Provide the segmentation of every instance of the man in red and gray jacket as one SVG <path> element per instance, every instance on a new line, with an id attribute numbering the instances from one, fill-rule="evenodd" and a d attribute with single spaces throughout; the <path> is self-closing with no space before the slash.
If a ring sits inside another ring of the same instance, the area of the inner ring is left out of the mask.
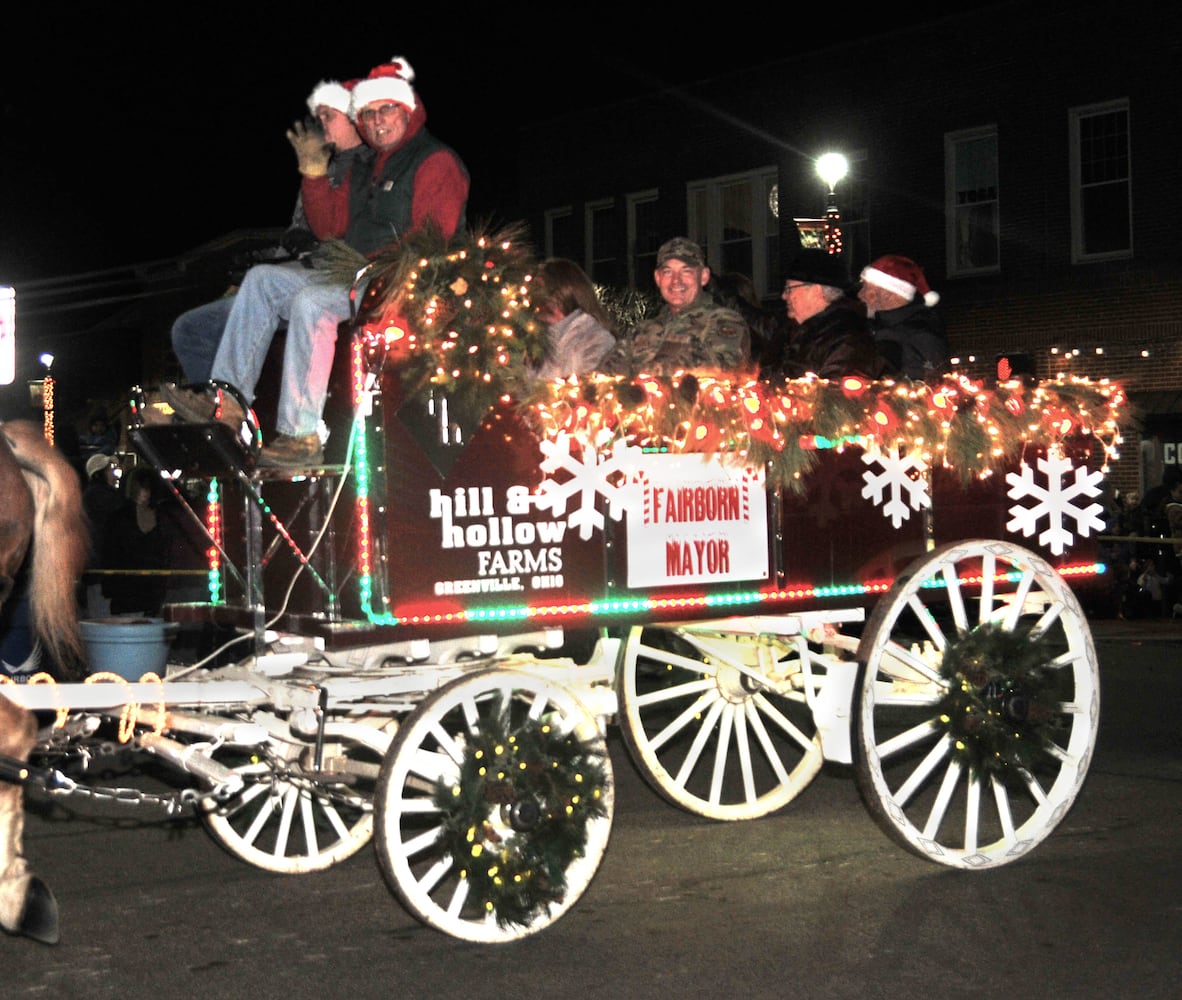
<path id="1" fill-rule="evenodd" d="M 404 59 L 397 57 L 375 68 L 353 87 L 350 112 L 370 150 L 355 160 L 346 182 L 334 188 L 328 178 L 329 151 L 318 136 L 296 130 L 289 134 L 299 165 L 303 206 L 313 232 L 320 241 L 339 239 L 370 259 L 415 230 L 431 224 L 448 240 L 464 225 L 469 183 L 468 172 L 457 154 L 425 130 L 426 112 L 412 85 L 415 73 Z M 318 280 L 315 271 L 258 265 L 246 273 L 230 314 L 211 372 L 212 380 L 230 383 L 251 403 L 274 328 L 286 319 L 287 331 L 275 440 L 261 450 L 260 466 L 304 468 L 323 462 L 323 440 L 320 429 L 339 324 L 350 315 L 349 287 Z M 174 390 L 168 399 L 185 419 L 209 420 L 209 399 L 185 390 Z M 220 419 L 238 429 L 244 416 L 234 399 L 223 396 Z"/>

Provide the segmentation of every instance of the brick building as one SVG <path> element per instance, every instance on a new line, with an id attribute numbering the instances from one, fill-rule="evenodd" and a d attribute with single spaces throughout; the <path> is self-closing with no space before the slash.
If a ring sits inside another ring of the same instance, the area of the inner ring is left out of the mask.
<path id="1" fill-rule="evenodd" d="M 521 133 L 523 213 L 545 253 L 578 259 L 597 282 L 613 286 L 650 287 L 655 249 L 668 236 L 687 232 L 705 246 L 713 270 L 747 273 L 769 304 L 777 303 L 781 270 L 827 207 L 827 190 L 814 173 L 817 156 L 839 150 L 850 162 L 850 173 L 835 189 L 851 273 L 882 253 L 903 253 L 920 261 L 937 291 L 961 371 L 991 378 L 998 354 L 1024 354 L 1040 379 L 1062 374 L 1121 381 L 1139 408 L 1128 422 L 1113 481 L 1124 492 L 1157 482 L 1164 463 L 1182 465 L 1182 242 L 1173 231 L 1182 203 L 1174 130 L 1182 100 L 1182 9 L 1155 3 L 999 3 L 864 41 L 826 40 L 811 52 L 535 125 Z"/>

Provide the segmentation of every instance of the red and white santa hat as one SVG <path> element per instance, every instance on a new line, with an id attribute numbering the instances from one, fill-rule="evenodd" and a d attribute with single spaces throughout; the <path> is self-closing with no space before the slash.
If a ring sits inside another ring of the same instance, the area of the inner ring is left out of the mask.
<path id="1" fill-rule="evenodd" d="M 413 69 L 403 57 L 393 56 L 390 61 L 373 68 L 367 77 L 356 84 L 351 95 L 350 116 L 356 119 L 362 108 L 371 103 L 382 101 L 400 104 L 413 112 L 417 106 L 416 95 L 412 86 L 415 76 Z"/>
<path id="2" fill-rule="evenodd" d="M 940 300 L 939 294 L 930 288 L 923 270 L 918 264 L 909 258 L 899 255 L 886 255 L 875 260 L 862 271 L 860 280 L 911 300 L 918 294 L 922 296 L 924 303 L 930 307 L 935 306 Z"/>
<path id="3" fill-rule="evenodd" d="M 347 115 L 350 114 L 351 92 L 359 81 L 355 79 L 343 82 L 335 81 L 322 81 L 315 86 L 307 100 L 307 105 L 314 116 L 320 106 L 326 106 Z"/>

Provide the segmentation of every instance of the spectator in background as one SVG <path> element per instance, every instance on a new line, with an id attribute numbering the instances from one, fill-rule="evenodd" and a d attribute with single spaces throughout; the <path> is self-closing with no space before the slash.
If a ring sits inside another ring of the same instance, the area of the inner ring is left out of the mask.
<path id="1" fill-rule="evenodd" d="M 934 309 L 941 296 L 930 288 L 922 268 L 909 258 L 898 255 L 886 255 L 878 258 L 862 271 L 858 297 L 865 306 L 872 336 L 879 350 L 900 374 L 915 381 L 937 379 L 949 371 L 949 349 L 943 322 Z"/>
<path id="2" fill-rule="evenodd" d="M 621 342 L 603 361 L 602 370 L 615 374 L 644 373 L 667 375 L 679 370 L 704 369 L 741 370 L 750 363 L 750 334 L 742 315 L 719 304 L 705 290 L 711 273 L 700 245 L 684 237 L 675 237 L 658 248 L 654 277 L 664 303 L 655 318 L 643 322 L 632 337 Z"/>
<path id="3" fill-rule="evenodd" d="M 123 506 L 124 498 L 119 489 L 120 466 L 112 455 L 104 453 L 92 454 L 85 464 L 86 483 L 81 496 L 90 532 L 90 558 L 87 568 L 93 570 L 104 568 L 105 536 L 111 516 Z M 84 575 L 85 587 L 85 612 L 88 618 L 100 618 L 111 614 L 110 602 L 103 592 L 102 576 Z"/>
<path id="4" fill-rule="evenodd" d="M 578 264 L 567 259 L 553 258 L 542 262 L 535 278 L 536 288 L 534 295 L 538 315 L 547 325 L 544 358 L 533 375 L 540 380 L 553 380 L 594 371 L 602 359 L 617 344 L 611 329 L 612 321 L 599 301 L 594 285 Z"/>
<path id="5" fill-rule="evenodd" d="M 233 304 L 237 286 L 231 286 L 221 298 L 187 311 L 175 319 L 171 333 L 172 346 L 186 381 L 194 384 L 210 380 L 214 358 Z M 352 88 L 356 82 L 321 81 L 307 98 L 307 106 L 316 121 L 325 143 L 332 151 L 328 164 L 329 183 L 339 187 L 350 170 L 354 156 L 363 146 L 361 138 L 348 115 Z M 290 261 L 288 266 L 303 267 L 310 264 L 306 256 L 319 245 L 304 211 L 302 196 L 298 196 L 291 222 L 274 253 L 275 261 Z M 304 135 L 313 130 L 298 124 L 292 128 Z M 209 406 L 209 415 L 212 420 L 213 407 Z"/>
<path id="6" fill-rule="evenodd" d="M 171 545 L 157 512 L 158 498 L 156 494 L 159 473 L 147 467 L 137 467 L 128 477 L 126 500 L 111 516 L 106 527 L 103 544 L 103 565 L 107 570 L 121 571 L 104 576 L 104 593 L 110 600 L 112 614 L 155 616 L 160 613 L 168 583 L 167 575 L 158 571 L 167 570 Z"/>
<path id="7" fill-rule="evenodd" d="M 785 285 L 781 297 L 785 303 L 788 318 L 798 324 L 789 334 L 783 352 L 763 366 L 760 374 L 765 378 L 801 378 L 811 374 L 827 379 L 836 379 L 849 375 L 859 375 L 868 379 L 878 379 L 894 373 L 894 369 L 878 351 L 868 330 L 861 305 L 850 296 L 850 282 L 847 269 L 841 257 L 819 249 L 810 248 L 802 251 L 787 268 Z"/>
<path id="8" fill-rule="evenodd" d="M 728 272 L 723 274 L 712 273 L 706 288 L 716 302 L 739 313 L 746 323 L 750 334 L 752 358 L 759 364 L 778 350 L 782 350 L 787 335 L 788 323 L 783 310 L 772 310 L 764 308 L 751 278 L 738 272 Z"/>

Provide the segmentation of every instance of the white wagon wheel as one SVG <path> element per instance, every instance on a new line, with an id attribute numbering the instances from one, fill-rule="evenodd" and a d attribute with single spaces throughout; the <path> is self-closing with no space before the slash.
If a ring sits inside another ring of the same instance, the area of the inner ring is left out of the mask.
<path id="1" fill-rule="evenodd" d="M 453 680 L 421 702 L 404 722 L 384 762 L 375 804 L 377 857 L 390 886 L 407 909 L 422 922 L 457 938 L 480 943 L 509 942 L 537 932 L 561 917 L 586 890 L 606 850 L 612 820 L 613 790 L 610 760 L 597 722 L 570 691 L 533 674 L 501 669 L 483 670 Z"/>
<path id="2" fill-rule="evenodd" d="M 634 762 L 652 786 L 669 801 L 693 813 L 720 820 L 740 820 L 760 817 L 782 807 L 798 795 L 819 772 L 823 757 L 809 701 L 824 679 L 821 661 L 801 639 L 768 641 L 709 633 L 701 628 L 634 626 L 625 641 L 617 682 L 621 730 Z"/>
<path id="3" fill-rule="evenodd" d="M 1093 752 L 1099 717 L 1099 679 L 1095 648 L 1080 604 L 1058 573 L 1039 556 L 1005 541 L 973 540 L 946 545 L 915 561 L 874 609 L 858 652 L 862 665 L 855 706 L 855 771 L 870 811 L 892 837 L 922 857 L 953 867 L 975 869 L 996 866 L 1019 858 L 1044 839 L 1065 816 L 1082 786 Z"/>
<path id="4" fill-rule="evenodd" d="M 272 740 L 262 748 L 222 747 L 214 758 L 246 779 L 243 791 L 225 803 L 213 803 L 202 816 L 209 831 L 229 852 L 259 868 L 279 873 L 294 874 L 323 870 L 351 856 L 372 839 L 372 804 L 382 759 L 392 740 L 389 731 L 362 723 L 330 723 L 326 727 L 319 772 L 314 774 L 315 752 L 313 745 Z"/>

